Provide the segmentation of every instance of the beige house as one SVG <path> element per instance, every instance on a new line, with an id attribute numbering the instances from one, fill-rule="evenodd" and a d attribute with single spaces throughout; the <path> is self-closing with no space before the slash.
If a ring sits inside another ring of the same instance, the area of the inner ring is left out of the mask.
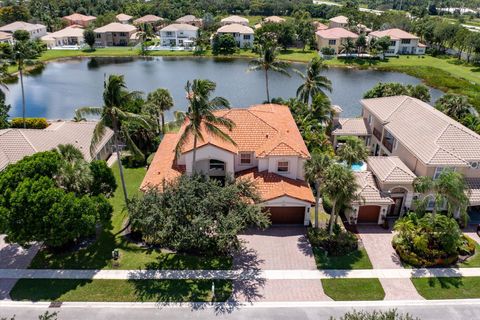
<path id="1" fill-rule="evenodd" d="M 197 17 L 193 15 L 187 15 L 182 17 L 181 17 L 176 20 L 176 23 L 181 24 L 187 24 L 201 28 L 203 25 L 203 19 Z"/>
<path id="2" fill-rule="evenodd" d="M 12 44 L 13 42 L 13 35 L 10 33 L 0 31 L 0 43 L 7 43 Z"/>
<path id="3" fill-rule="evenodd" d="M 222 19 L 221 20 L 220 24 L 223 26 L 233 24 L 239 24 L 244 26 L 248 26 L 249 24 L 249 20 L 243 17 L 237 16 L 238 15 L 233 15 Z"/>
<path id="4" fill-rule="evenodd" d="M 229 24 L 221 27 L 217 30 L 217 35 L 230 34 L 233 36 L 239 48 L 252 48 L 254 40 L 254 30 L 248 26 L 237 24 Z"/>
<path id="5" fill-rule="evenodd" d="M 139 26 L 146 24 L 149 24 L 155 27 L 164 23 L 165 19 L 162 18 L 155 15 L 146 15 L 144 16 L 134 20 L 133 23 L 134 25 Z"/>
<path id="6" fill-rule="evenodd" d="M 321 30 L 316 31 L 316 38 L 318 50 L 320 50 L 325 47 L 329 47 L 334 49 L 336 54 L 340 53 L 341 44 L 347 39 L 350 39 L 354 41 L 358 38 L 358 35 L 350 31 L 339 27 L 335 27 L 337 28 L 332 28 Z"/>
<path id="7" fill-rule="evenodd" d="M 116 16 L 117 21 L 123 24 L 129 24 L 133 18 L 132 16 L 125 14 L 121 13 L 117 15 Z"/>
<path id="8" fill-rule="evenodd" d="M 118 23 L 111 23 L 107 25 L 94 30 L 96 38 L 95 45 L 103 47 L 112 46 L 127 46 L 133 42 L 135 42 L 134 34 L 137 32 L 137 28 L 135 26 L 126 24 Z"/>
<path id="9" fill-rule="evenodd" d="M 105 160 L 112 154 L 113 138 L 113 131 L 107 128 L 104 137 L 96 147 L 93 158 L 90 152 L 90 146 L 94 131 L 97 122 L 90 121 L 84 122 L 59 121 L 55 122 L 45 129 L 6 129 L 0 130 L 0 171 L 4 169 L 7 165 L 14 163 L 28 156 L 38 152 L 47 151 L 54 149 L 61 144 L 72 144 L 80 150 L 87 161 L 96 159 L 101 160 Z"/>
<path id="10" fill-rule="evenodd" d="M 413 192 L 412 183 L 414 178 L 418 176 L 428 176 L 435 179 L 446 169 L 454 170 L 461 173 L 465 176 L 469 189 L 468 195 L 471 207 L 480 205 L 480 136 L 428 104 L 412 97 L 404 96 L 388 97 L 362 100 L 362 117 L 366 126 L 365 130 L 371 132 L 371 136 L 366 138 L 366 143 L 370 148 L 374 156 L 368 159 L 367 168 L 375 177 L 379 191 L 390 198 L 393 203 L 385 212 L 377 206 L 379 224 L 388 216 L 398 216 L 413 206 L 413 199 L 425 196 L 430 198 L 427 210 L 433 209 L 435 199 L 430 195 L 420 195 Z M 357 209 L 357 216 L 352 211 L 349 215 L 355 221 L 363 222 L 362 211 Z M 374 214 L 369 212 L 364 214 L 371 218 L 366 221 L 371 221 Z"/>
<path id="11" fill-rule="evenodd" d="M 388 56 L 403 54 L 408 54 L 421 55 L 425 54 L 426 46 L 420 42 L 418 37 L 412 34 L 397 28 L 380 31 L 375 31 L 370 33 L 369 36 L 370 39 L 376 39 L 384 37 L 389 37 L 391 41 L 390 47 L 384 54 Z"/>
<path id="12" fill-rule="evenodd" d="M 82 26 L 76 25 L 72 25 L 56 32 L 48 34 L 42 37 L 41 41 L 45 43 L 49 49 L 55 48 L 76 47 L 80 46 L 84 44 L 84 30 Z"/>
<path id="13" fill-rule="evenodd" d="M 39 24 L 33 24 L 21 21 L 17 21 L 1 27 L 0 28 L 0 32 L 3 32 L 11 34 L 18 30 L 22 30 L 26 31 L 30 34 L 30 38 L 34 40 L 38 39 L 47 34 L 47 30 L 46 26 Z"/>
<path id="14" fill-rule="evenodd" d="M 329 20 L 329 27 L 332 28 L 346 28 L 348 25 L 348 18 L 345 16 L 342 15 L 334 17 L 330 19 Z"/>
<path id="15" fill-rule="evenodd" d="M 67 22 L 68 26 L 78 25 L 83 27 L 85 28 L 87 27 L 97 19 L 93 16 L 89 16 L 77 13 L 73 13 L 73 14 L 66 16 L 65 15 L 62 19 Z"/>

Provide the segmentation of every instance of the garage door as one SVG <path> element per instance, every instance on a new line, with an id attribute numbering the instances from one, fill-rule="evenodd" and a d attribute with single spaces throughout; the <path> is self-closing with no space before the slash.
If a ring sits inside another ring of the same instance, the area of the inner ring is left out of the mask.
<path id="1" fill-rule="evenodd" d="M 377 223 L 378 221 L 380 210 L 380 206 L 370 206 L 366 205 L 368 206 L 360 206 L 357 223 Z"/>
<path id="2" fill-rule="evenodd" d="M 265 207 L 270 213 L 270 217 L 273 224 L 304 224 L 305 207 Z"/>

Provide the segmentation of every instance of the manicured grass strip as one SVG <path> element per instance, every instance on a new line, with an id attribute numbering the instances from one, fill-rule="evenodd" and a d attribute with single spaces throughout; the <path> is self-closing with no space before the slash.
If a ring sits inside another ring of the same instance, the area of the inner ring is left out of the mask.
<path id="1" fill-rule="evenodd" d="M 427 299 L 467 299 L 480 298 L 480 277 L 452 277 L 448 278 L 413 278 L 412 281 L 420 295 Z"/>
<path id="2" fill-rule="evenodd" d="M 13 300 L 51 301 L 128 302 L 186 302 L 190 301 L 201 302 L 207 302 L 214 301 L 212 295 L 212 280 L 82 280 L 60 279 L 20 279 L 10 293 Z M 230 297 L 232 290 L 232 282 L 227 280 L 215 280 L 215 301 L 225 301 Z"/>
<path id="3" fill-rule="evenodd" d="M 323 279 L 321 280 L 324 291 L 329 297 L 336 301 L 359 301 L 380 300 L 384 300 L 385 293 L 381 284 L 377 278 L 370 278 L 366 279 Z"/>
<path id="4" fill-rule="evenodd" d="M 319 269 L 344 269 L 348 270 L 355 269 L 372 269 L 373 267 L 370 261 L 367 253 L 365 249 L 361 249 L 353 252 L 349 254 L 342 256 L 327 256 L 325 251 L 319 248 L 314 248 L 313 250 L 316 263 Z"/>
<path id="5" fill-rule="evenodd" d="M 232 262 L 231 258 L 221 257 L 207 257 L 167 253 L 157 250 L 142 248 L 128 241 L 118 233 L 122 228 L 123 222 L 127 216 L 124 207 L 124 200 L 120 182 L 118 165 L 116 164 L 112 167 L 119 187 L 110 201 L 114 210 L 110 225 L 105 227 L 98 240 L 85 249 L 72 252 L 60 253 L 41 250 L 32 261 L 30 268 L 35 269 L 110 269 L 114 268 L 111 257 L 112 250 L 118 249 L 120 254 L 119 265 L 116 269 L 231 269 Z M 146 172 L 145 168 L 124 168 L 125 178 L 129 197 L 139 194 L 139 187 Z"/>
<path id="6" fill-rule="evenodd" d="M 480 245 L 478 244 L 476 244 L 475 254 L 467 259 L 467 260 L 463 262 L 458 264 L 458 267 L 463 268 L 480 267 Z"/>

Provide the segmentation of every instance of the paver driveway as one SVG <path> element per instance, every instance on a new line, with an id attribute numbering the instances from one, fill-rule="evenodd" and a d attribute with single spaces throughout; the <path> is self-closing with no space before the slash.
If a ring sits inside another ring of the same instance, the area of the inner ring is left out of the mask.
<path id="1" fill-rule="evenodd" d="M 250 230 L 239 236 L 244 243 L 244 248 L 234 259 L 234 268 L 260 272 L 262 270 L 315 270 L 316 266 L 311 247 L 306 237 L 306 229 L 302 227 L 273 227 L 263 231 L 257 230 Z M 254 280 L 240 280 L 234 282 L 234 299 L 241 301 L 307 301 L 330 300 L 325 294 L 319 280 L 269 280 L 258 278 Z"/>
<path id="2" fill-rule="evenodd" d="M 9 244 L 5 242 L 5 235 L 0 235 L 0 269 L 23 269 L 28 267 L 31 261 L 35 255 L 38 251 L 39 247 L 38 245 L 33 245 L 27 249 L 15 244 Z M 9 293 L 15 284 L 17 280 L 13 279 L 0 279 L 0 300 L 10 298 Z"/>
<path id="3" fill-rule="evenodd" d="M 399 257 L 393 248 L 391 244 L 393 237 L 393 233 L 391 229 L 387 230 L 375 225 L 359 225 L 357 228 L 363 244 L 372 264 L 373 268 L 378 269 L 392 269 L 403 268 Z M 385 291 L 385 300 L 412 300 L 423 299 L 423 297 L 419 295 L 410 279 L 379 279 Z"/>

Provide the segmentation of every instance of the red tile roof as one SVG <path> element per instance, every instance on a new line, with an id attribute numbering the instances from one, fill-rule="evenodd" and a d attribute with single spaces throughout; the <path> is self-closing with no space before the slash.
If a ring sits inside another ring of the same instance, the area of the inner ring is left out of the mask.
<path id="1" fill-rule="evenodd" d="M 350 31 L 343 28 L 329 28 L 331 29 L 321 30 L 317 31 L 316 34 L 320 37 L 326 39 L 333 39 L 350 38 L 354 39 L 358 38 L 358 35 Z"/>

